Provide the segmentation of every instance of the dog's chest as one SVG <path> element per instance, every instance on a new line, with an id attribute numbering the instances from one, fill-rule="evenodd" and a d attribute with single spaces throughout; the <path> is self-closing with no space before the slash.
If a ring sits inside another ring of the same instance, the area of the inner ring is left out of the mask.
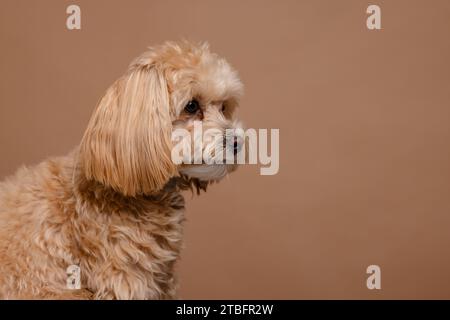
<path id="1" fill-rule="evenodd" d="M 84 256 L 83 263 L 87 269 L 86 278 L 87 285 L 95 294 L 97 298 L 138 299 L 147 299 L 170 298 L 175 295 L 176 282 L 173 273 L 174 265 L 179 255 L 182 245 L 184 213 L 184 198 L 180 197 L 172 197 L 156 203 L 148 201 L 143 205 L 144 210 L 136 213 L 134 209 L 129 212 L 123 211 L 107 216 L 103 222 L 96 225 L 103 225 L 103 228 L 99 228 L 86 235 L 87 238 L 92 237 L 91 241 L 85 241 L 86 249 L 84 253 L 89 252 L 90 254 Z"/>

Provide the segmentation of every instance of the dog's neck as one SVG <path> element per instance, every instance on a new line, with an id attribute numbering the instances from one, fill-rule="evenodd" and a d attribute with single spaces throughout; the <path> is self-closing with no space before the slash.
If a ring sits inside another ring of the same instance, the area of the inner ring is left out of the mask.
<path id="1" fill-rule="evenodd" d="M 77 167 L 74 177 L 74 193 L 78 201 L 82 202 L 86 205 L 92 205 L 100 209 L 105 212 L 117 212 L 125 210 L 132 211 L 138 213 L 144 211 L 143 206 L 149 203 L 153 205 L 160 205 L 165 207 L 169 206 L 175 209 L 180 209 L 184 207 L 184 199 L 180 191 L 189 190 L 193 193 L 200 194 L 201 190 L 205 191 L 209 182 L 191 178 L 182 175 L 171 178 L 162 189 L 150 194 L 141 194 L 133 196 L 127 196 L 120 192 L 102 184 L 100 182 L 86 179 L 81 170 Z"/>

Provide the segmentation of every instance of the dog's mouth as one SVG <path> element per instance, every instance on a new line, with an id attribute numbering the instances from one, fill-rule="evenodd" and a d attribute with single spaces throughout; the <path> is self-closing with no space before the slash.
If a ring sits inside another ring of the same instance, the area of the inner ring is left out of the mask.
<path id="1" fill-rule="evenodd" d="M 203 181 L 216 181 L 222 179 L 229 173 L 236 170 L 238 164 L 242 164 L 241 153 L 244 149 L 242 139 L 235 138 L 230 141 L 224 139 L 218 143 L 210 145 L 202 150 L 202 157 L 196 158 L 195 154 L 191 156 L 187 163 L 185 162 L 179 166 L 179 172 L 191 178 L 196 178 Z"/>
<path id="2" fill-rule="evenodd" d="M 219 180 L 226 176 L 229 172 L 234 171 L 236 165 L 220 164 L 209 164 L 203 163 L 205 164 L 196 164 L 184 165 L 178 170 L 183 174 L 191 178 L 196 178 L 202 180 L 202 181 Z"/>

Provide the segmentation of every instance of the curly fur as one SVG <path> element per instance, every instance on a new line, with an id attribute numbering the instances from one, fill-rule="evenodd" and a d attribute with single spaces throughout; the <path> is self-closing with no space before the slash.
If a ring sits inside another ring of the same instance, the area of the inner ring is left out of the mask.
<path id="1" fill-rule="evenodd" d="M 194 118 L 183 115 L 183 105 L 194 96 L 203 102 L 202 119 L 211 126 L 217 126 L 223 129 L 233 125 L 232 114 L 243 88 L 236 73 L 224 60 L 209 52 L 208 45 L 195 45 L 184 42 L 179 44 L 169 43 L 153 48 L 133 62 L 127 72 L 109 88 L 95 110 L 79 147 L 65 157 L 51 158 L 34 167 L 23 168 L 0 184 L 0 298 L 7 299 L 170 299 L 176 297 L 177 281 L 173 270 L 182 247 L 184 212 L 183 190 L 206 190 L 207 184 L 222 177 L 215 176 L 201 180 L 189 174 L 189 165 L 177 167 L 170 160 L 170 133 L 175 126 L 191 129 Z M 66 268 L 71 265 L 78 265 L 81 270 L 81 290 L 71 290 L 66 287 Z M 219 115 L 214 111 L 218 102 L 227 104 L 227 114 Z M 234 171 L 234 166 L 226 166 L 226 172 Z"/>

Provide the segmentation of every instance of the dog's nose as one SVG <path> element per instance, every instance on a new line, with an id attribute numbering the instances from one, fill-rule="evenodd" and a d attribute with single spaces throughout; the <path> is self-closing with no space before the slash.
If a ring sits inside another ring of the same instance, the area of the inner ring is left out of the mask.
<path id="1" fill-rule="evenodd" d="M 228 141 L 224 136 L 223 143 L 224 148 L 227 148 L 227 144 L 228 145 L 229 150 L 233 150 L 234 155 L 235 155 L 240 152 L 242 146 L 238 137 L 233 137 L 233 139 L 232 141 Z"/>
<path id="2" fill-rule="evenodd" d="M 234 138 L 233 150 L 235 155 L 240 151 L 240 145 L 238 141 L 238 139 L 239 138 L 235 137 Z"/>

